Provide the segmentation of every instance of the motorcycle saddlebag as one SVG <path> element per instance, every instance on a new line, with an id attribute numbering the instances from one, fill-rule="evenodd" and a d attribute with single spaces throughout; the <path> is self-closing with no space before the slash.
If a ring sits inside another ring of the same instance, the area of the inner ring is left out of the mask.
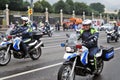
<path id="1" fill-rule="evenodd" d="M 103 48 L 102 57 L 102 58 L 104 61 L 108 61 L 112 59 L 114 56 L 114 48 L 112 47 L 110 48 Z"/>

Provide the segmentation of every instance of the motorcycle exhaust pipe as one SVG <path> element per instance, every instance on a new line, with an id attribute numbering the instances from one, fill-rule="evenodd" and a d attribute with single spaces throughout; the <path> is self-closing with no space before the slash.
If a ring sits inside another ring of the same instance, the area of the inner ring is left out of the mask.
<path id="1" fill-rule="evenodd" d="M 35 50 L 36 49 L 41 46 L 43 47 L 43 45 L 44 47 L 43 42 L 40 42 L 39 44 L 35 46 Z"/>
<path id="2" fill-rule="evenodd" d="M 40 42 L 39 44 L 35 46 L 36 47 L 29 51 L 29 53 L 30 53 L 36 49 L 41 46 L 44 47 L 44 46 L 43 42 Z"/>

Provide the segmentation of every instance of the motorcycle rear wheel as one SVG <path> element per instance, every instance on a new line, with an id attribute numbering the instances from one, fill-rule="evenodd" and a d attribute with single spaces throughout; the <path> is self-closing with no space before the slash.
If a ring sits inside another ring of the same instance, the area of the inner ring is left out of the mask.
<path id="1" fill-rule="evenodd" d="M 72 66 L 70 65 L 62 65 L 60 69 L 59 70 L 57 80 L 71 80 L 75 80 L 75 73 L 73 73 L 72 79 L 70 79 L 70 74 L 72 70 Z"/>
<path id="2" fill-rule="evenodd" d="M 0 66 L 4 66 L 8 64 L 9 63 L 11 59 L 11 55 L 9 51 L 7 54 L 5 54 L 7 50 L 6 48 L 2 48 L 1 50 L 0 48 Z"/>
<path id="3" fill-rule="evenodd" d="M 34 50 L 34 51 L 30 53 L 30 56 L 32 60 L 38 60 L 41 55 L 42 51 L 41 52 L 41 47 L 39 47 L 39 48 Z"/>

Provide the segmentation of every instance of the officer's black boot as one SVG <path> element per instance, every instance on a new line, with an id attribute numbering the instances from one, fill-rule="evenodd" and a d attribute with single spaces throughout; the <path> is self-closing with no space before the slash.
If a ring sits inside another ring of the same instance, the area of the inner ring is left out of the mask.
<path id="1" fill-rule="evenodd" d="M 89 59 L 90 65 L 91 73 L 94 73 L 96 69 L 95 68 L 95 62 L 94 58 L 90 58 L 92 59 Z"/>

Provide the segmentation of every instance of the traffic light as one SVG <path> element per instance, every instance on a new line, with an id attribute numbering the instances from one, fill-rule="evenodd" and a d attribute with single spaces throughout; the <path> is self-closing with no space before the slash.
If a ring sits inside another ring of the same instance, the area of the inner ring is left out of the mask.
<path id="1" fill-rule="evenodd" d="M 31 15 L 33 14 L 33 12 L 31 8 L 28 10 L 28 14 Z"/>

